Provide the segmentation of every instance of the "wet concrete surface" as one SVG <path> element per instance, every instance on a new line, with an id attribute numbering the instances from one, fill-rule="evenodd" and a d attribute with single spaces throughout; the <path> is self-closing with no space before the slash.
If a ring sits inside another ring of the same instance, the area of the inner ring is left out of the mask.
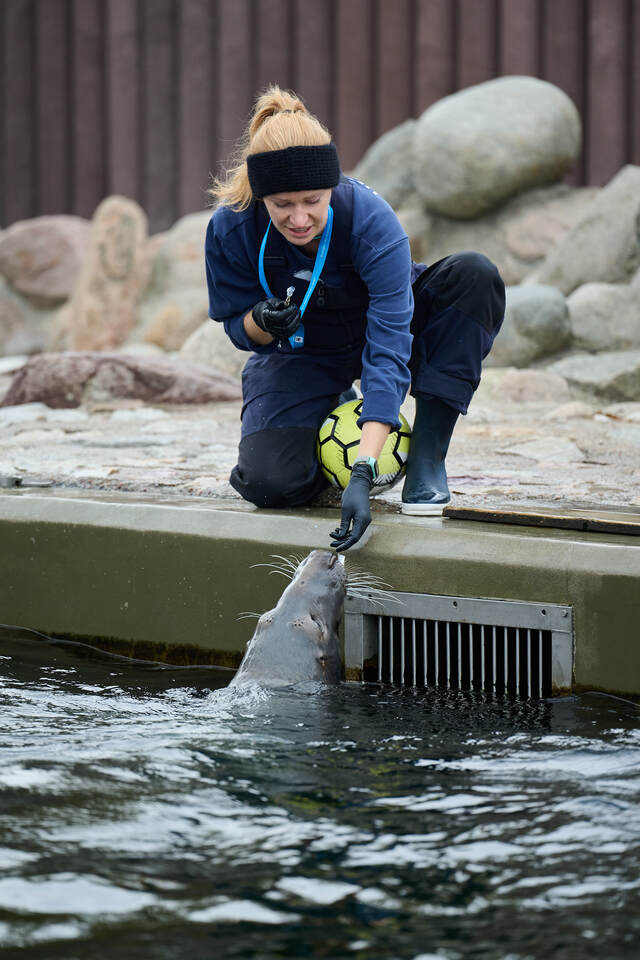
<path id="1" fill-rule="evenodd" d="M 565 389 L 539 390 L 540 378 L 535 371 L 487 370 L 468 414 L 457 422 L 447 462 L 453 505 L 491 508 L 513 504 L 640 508 L 640 402 L 612 403 L 570 396 Z M 50 487 L 68 490 L 127 491 L 169 497 L 213 497 L 219 505 L 251 507 L 243 503 L 227 481 L 234 463 L 240 434 L 240 402 L 156 407 L 137 401 L 110 401 L 68 410 L 51 409 L 40 403 L 0 408 L 0 487 Z M 400 484 L 375 499 L 373 510 L 399 511 L 401 488 Z M 339 495 L 332 489 L 320 497 L 319 505 L 339 506 Z M 413 402 L 409 397 L 402 410 L 412 423 Z M 8 380 L 0 375 L 0 396 Z M 526 382 L 535 389 L 513 389 Z"/>

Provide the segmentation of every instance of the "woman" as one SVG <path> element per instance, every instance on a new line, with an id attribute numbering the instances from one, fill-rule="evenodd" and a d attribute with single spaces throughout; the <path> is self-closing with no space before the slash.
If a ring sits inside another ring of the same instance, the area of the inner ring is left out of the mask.
<path id="1" fill-rule="evenodd" d="M 417 515 L 440 513 L 450 498 L 444 461 L 458 414 L 465 413 L 480 379 L 481 365 L 503 320 L 505 288 L 494 265 L 482 255 L 468 252 L 448 257 L 429 267 L 413 263 L 407 237 L 389 204 L 364 184 L 341 175 L 337 153 L 329 132 L 293 93 L 271 86 L 258 98 L 235 165 L 210 191 L 218 204 L 208 226 L 205 253 L 211 317 L 221 323 L 237 348 L 253 352 L 243 371 L 242 436 L 230 483 L 244 498 L 264 508 L 306 505 L 327 485 L 315 456 L 317 428 L 358 377 L 363 395 L 361 443 L 348 486 L 343 493 L 341 525 L 332 535 L 332 546 L 344 550 L 356 543 L 370 523 L 369 492 L 376 474 L 376 462 L 390 429 L 399 424 L 398 411 L 410 386 L 416 401 L 416 416 L 402 499 L 402 513 Z"/>

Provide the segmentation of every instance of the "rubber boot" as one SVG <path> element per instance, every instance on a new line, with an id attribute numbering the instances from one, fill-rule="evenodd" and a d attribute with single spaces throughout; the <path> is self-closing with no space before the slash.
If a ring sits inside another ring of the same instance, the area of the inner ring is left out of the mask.
<path id="1" fill-rule="evenodd" d="M 428 395 L 416 394 L 416 412 L 406 473 L 402 494 L 402 514 L 422 516 L 441 514 L 443 509 L 450 501 L 450 492 L 448 487 L 445 460 L 452 434 L 459 412 L 441 400 Z"/>
<path id="2" fill-rule="evenodd" d="M 352 400 L 361 399 L 362 395 L 358 389 L 358 388 L 353 385 L 350 388 L 342 392 L 339 397 L 338 402 L 338 406 Z"/>

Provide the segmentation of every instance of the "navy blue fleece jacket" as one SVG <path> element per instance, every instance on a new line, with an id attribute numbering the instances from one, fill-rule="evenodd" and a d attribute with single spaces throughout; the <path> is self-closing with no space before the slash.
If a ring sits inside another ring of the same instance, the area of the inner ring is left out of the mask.
<path id="1" fill-rule="evenodd" d="M 366 338 L 362 356 L 361 386 L 364 400 L 361 422 L 373 420 L 394 425 L 398 423 L 398 411 L 410 384 L 408 365 L 412 341 L 410 327 L 413 310 L 412 282 L 424 267 L 412 262 L 408 239 L 390 205 L 370 188 L 358 181 L 345 178 L 332 192 L 332 203 L 341 190 L 353 189 L 353 208 L 350 245 L 351 263 L 368 288 L 369 300 L 366 322 Z M 258 235 L 254 206 L 240 212 L 222 206 L 214 212 L 207 229 L 205 252 L 210 318 L 224 323 L 226 333 L 238 348 L 263 354 L 277 351 L 276 343 L 259 346 L 246 335 L 242 318 L 266 295 L 258 279 L 258 257 L 262 235 Z M 333 238 L 321 276 L 328 282 L 340 284 L 342 281 Z M 287 244 L 291 274 L 314 263 L 292 244 Z"/>

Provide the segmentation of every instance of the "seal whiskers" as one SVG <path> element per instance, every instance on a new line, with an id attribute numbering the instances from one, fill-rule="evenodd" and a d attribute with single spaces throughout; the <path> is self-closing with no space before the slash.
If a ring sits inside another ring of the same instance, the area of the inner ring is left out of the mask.
<path id="1" fill-rule="evenodd" d="M 280 562 L 274 563 L 257 563 L 252 565 L 251 568 L 260 567 L 266 567 L 271 568 L 270 573 L 279 573 L 291 581 L 303 559 L 293 555 L 289 558 L 278 555 L 272 555 L 273 559 Z"/>
<path id="2" fill-rule="evenodd" d="M 347 596 L 352 597 L 368 599 L 373 603 L 378 605 L 382 605 L 382 599 L 389 602 L 401 603 L 402 602 L 387 589 L 391 585 L 376 575 L 361 570 L 357 570 L 352 573 L 348 573 L 347 582 Z"/>
<path id="3" fill-rule="evenodd" d="M 347 574 L 347 596 L 366 598 L 375 604 L 381 605 L 381 599 L 390 602 L 401 603 L 389 590 L 390 584 L 378 576 L 356 568 L 353 572 L 348 569 Z M 272 555 L 273 562 L 252 564 L 252 567 L 265 567 L 270 568 L 270 574 L 275 573 L 282 575 L 288 580 L 292 580 L 299 566 L 303 562 L 303 558 L 298 555 L 293 554 L 290 556 Z M 339 556 L 340 561 L 345 561 Z"/>

